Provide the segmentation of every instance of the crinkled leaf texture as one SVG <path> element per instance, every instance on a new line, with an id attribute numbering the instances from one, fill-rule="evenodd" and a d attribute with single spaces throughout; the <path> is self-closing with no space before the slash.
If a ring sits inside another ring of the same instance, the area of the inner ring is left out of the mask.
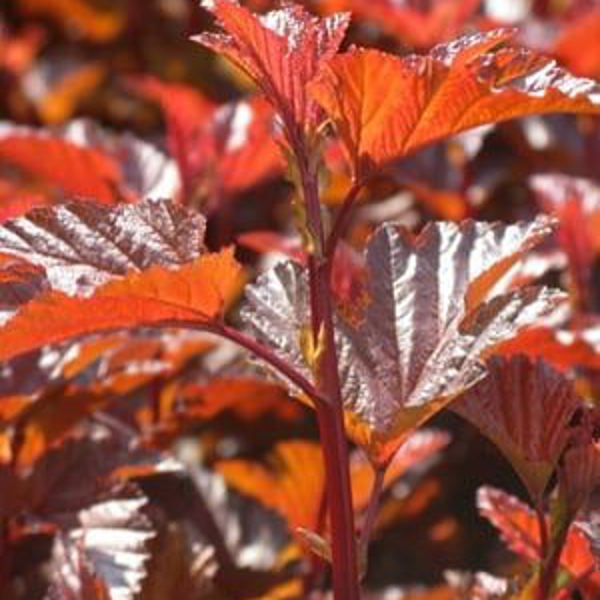
<path id="1" fill-rule="evenodd" d="M 89 295 L 94 288 L 113 277 L 148 268 L 152 265 L 172 266 L 195 260 L 203 250 L 205 223 L 204 216 L 168 200 L 148 200 L 129 205 L 123 204 L 113 208 L 89 202 L 81 202 L 35 209 L 25 216 L 6 222 L 0 226 L 0 252 L 17 256 L 44 269 L 51 289 L 71 295 Z"/>
<path id="2" fill-rule="evenodd" d="M 221 315 L 241 285 L 241 268 L 234 258 L 232 248 L 213 254 L 203 254 L 199 258 L 176 269 L 169 269 L 157 266 L 110 281 L 96 289 L 92 296 L 86 298 L 74 297 L 55 291 L 42 295 L 28 303 L 13 316 L 0 331 L 0 359 L 5 360 L 46 345 L 86 335 L 121 329 L 135 329 L 146 326 L 174 327 L 179 325 L 193 327 L 205 325 Z"/>
<path id="3" fill-rule="evenodd" d="M 574 77 L 551 60 L 529 50 L 504 45 L 515 33 L 511 30 L 500 29 L 481 34 L 470 34 L 434 48 L 428 55 L 400 57 L 369 49 L 354 49 L 331 60 L 311 86 L 312 93 L 333 121 L 347 151 L 355 173 L 360 178 L 389 161 L 407 154 L 427 144 L 476 126 L 531 114 L 554 112 L 600 112 L 600 86 L 592 80 Z"/>
<path id="4" fill-rule="evenodd" d="M 534 502 L 541 501 L 544 491 L 569 438 L 568 424 L 581 403 L 570 381 L 541 360 L 532 362 L 524 356 L 516 356 L 509 359 L 494 357 L 487 364 L 489 375 L 452 404 L 452 409 L 476 426 L 480 431 L 494 442 L 509 460 L 521 478 Z"/>
<path id="5" fill-rule="evenodd" d="M 247 73 L 260 87 L 282 118 L 291 137 L 295 138 L 316 124 L 318 115 L 317 105 L 308 94 L 306 87 L 322 66 L 337 52 L 349 23 L 349 15 L 339 13 L 323 19 L 313 16 L 299 5 L 289 4 L 260 16 L 255 15 L 233 0 L 209 0 L 204 3 L 205 8 L 214 14 L 224 33 L 202 33 L 192 39 L 226 56 Z"/>
<path id="6" fill-rule="evenodd" d="M 374 462 L 384 463 L 391 458 L 408 433 L 485 375 L 483 360 L 501 342 L 514 337 L 521 328 L 532 323 L 564 299 L 561 293 L 541 288 L 525 288 L 508 292 L 505 288 L 510 270 L 527 251 L 551 231 L 552 222 L 543 216 L 532 222 L 505 226 L 467 221 L 461 224 L 439 223 L 428 225 L 418 237 L 395 224 L 386 224 L 373 235 L 366 248 L 367 292 L 369 300 L 356 326 L 338 315 L 336 332 L 342 393 L 349 432 L 358 444 L 366 448 Z M 242 313 L 250 329 L 307 377 L 313 377 L 304 357 L 300 335 L 309 325 L 307 277 L 301 266 L 283 262 L 260 277 L 258 283 L 246 289 L 248 302 Z"/>

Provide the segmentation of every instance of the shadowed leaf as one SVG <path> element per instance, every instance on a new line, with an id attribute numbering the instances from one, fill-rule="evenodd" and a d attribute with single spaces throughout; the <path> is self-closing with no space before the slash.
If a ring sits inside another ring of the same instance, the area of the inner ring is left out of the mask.
<path id="1" fill-rule="evenodd" d="M 487 363 L 488 375 L 451 405 L 452 409 L 472 423 L 502 451 L 520 476 L 528 491 L 533 502 L 541 502 L 545 489 L 570 435 L 568 425 L 581 403 L 570 381 L 542 361 L 530 362 L 525 356 L 516 356 L 510 360 L 494 357 Z"/>

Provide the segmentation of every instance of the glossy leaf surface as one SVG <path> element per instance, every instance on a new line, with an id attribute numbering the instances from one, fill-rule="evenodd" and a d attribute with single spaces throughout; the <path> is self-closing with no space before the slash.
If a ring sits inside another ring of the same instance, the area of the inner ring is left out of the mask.
<path id="1" fill-rule="evenodd" d="M 5 222 L 0 228 L 0 252 L 17 256 L 44 269 L 51 288 L 72 295 L 90 294 L 95 287 L 113 277 L 144 269 L 154 265 L 173 266 L 196 259 L 203 249 L 205 222 L 200 214 L 165 200 L 146 200 L 134 205 L 122 205 L 112 208 L 88 202 L 73 203 L 56 207 L 39 208 L 18 219 Z"/>
<path id="2" fill-rule="evenodd" d="M 213 13 L 224 33 L 203 33 L 192 39 L 227 57 L 246 72 L 259 86 L 281 116 L 288 130 L 288 136 L 294 138 L 315 125 L 318 114 L 316 105 L 307 93 L 306 86 L 326 61 L 336 53 L 349 23 L 349 15 L 338 14 L 322 19 L 313 16 L 299 5 L 289 4 L 260 16 L 255 15 L 234 0 L 215 0 L 205 3 L 205 7 Z"/>
<path id="3" fill-rule="evenodd" d="M 527 250 L 549 233 L 551 225 L 547 219 L 541 218 L 532 223 L 505 226 L 466 222 L 461 225 L 442 223 L 429 226 L 417 237 L 390 223 L 379 229 L 370 241 L 366 249 L 367 305 L 356 326 L 339 319 L 337 338 L 342 394 L 350 435 L 365 448 L 376 462 L 384 462 L 392 456 L 408 433 L 486 373 L 481 361 L 499 343 L 514 336 L 520 329 L 560 302 L 562 295 L 542 289 L 528 288 L 505 294 L 501 280 Z M 305 360 L 299 333 L 307 328 L 308 300 L 306 277 L 301 267 L 286 262 L 259 278 L 259 285 L 247 288 L 248 306 L 243 314 L 247 324 L 307 377 L 312 377 Z"/>
<path id="4" fill-rule="evenodd" d="M 552 112 L 600 112 L 600 87 L 592 80 L 576 78 L 559 67 L 552 61 L 528 50 L 505 45 L 514 33 L 508 30 L 496 30 L 483 34 L 471 34 L 435 48 L 426 56 L 415 55 L 401 58 L 375 50 L 355 49 L 334 58 L 311 86 L 312 93 L 333 121 L 347 151 L 354 173 L 359 179 L 389 161 L 406 155 L 427 144 L 476 126 L 527 115 Z"/>

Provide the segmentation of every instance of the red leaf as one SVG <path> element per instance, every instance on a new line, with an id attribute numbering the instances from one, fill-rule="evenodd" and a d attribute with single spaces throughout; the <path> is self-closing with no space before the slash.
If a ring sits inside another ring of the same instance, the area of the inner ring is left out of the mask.
<path id="1" fill-rule="evenodd" d="M 497 30 L 488 33 L 464 36 L 448 44 L 438 46 L 425 56 L 397 57 L 374 50 L 356 49 L 331 59 L 311 86 L 314 96 L 332 119 L 345 146 L 355 175 L 360 178 L 389 161 L 407 154 L 427 144 L 476 126 L 537 113 L 560 112 L 600 112 L 600 87 L 593 81 L 574 77 L 547 59 L 531 51 L 513 47 L 498 48 L 512 37 L 512 31 Z"/>
<path id="2" fill-rule="evenodd" d="M 502 451 L 520 476 L 534 502 L 540 501 L 550 478 L 569 438 L 569 422 L 581 404 L 570 381 L 541 361 L 533 363 L 521 355 L 511 359 L 493 358 L 487 363 L 488 376 L 451 405 L 452 409 L 472 423 Z"/>
<path id="3" fill-rule="evenodd" d="M 578 74 L 593 77 L 600 77 L 600 7 L 592 7 L 587 11 L 582 13 L 575 19 L 561 29 L 553 49 L 553 53 L 572 70 Z"/>
<path id="4" fill-rule="evenodd" d="M 530 185 L 536 194 L 538 202 L 543 210 L 559 219 L 558 241 L 569 260 L 571 278 L 578 303 L 582 309 L 590 309 L 590 295 L 592 271 L 595 258 L 600 250 L 600 189 L 593 181 L 555 173 L 534 176 L 530 178 Z"/>
<path id="5" fill-rule="evenodd" d="M 316 125 L 318 116 L 317 106 L 307 93 L 306 85 L 337 51 L 349 22 L 349 15 L 339 14 L 323 19 L 312 16 L 299 5 L 290 4 L 261 16 L 254 15 L 234 0 L 210 0 L 203 5 L 215 15 L 224 34 L 202 33 L 192 39 L 226 56 L 242 69 L 258 84 L 284 121 L 290 142 L 298 141 L 306 130 L 310 130 Z"/>
<path id="6" fill-rule="evenodd" d="M 20 134 L 0 138 L 0 160 L 14 165 L 41 179 L 60 187 L 66 194 L 96 199 L 97 201 L 110 204 L 116 201 L 116 190 L 121 180 L 119 166 L 111 157 L 96 149 L 82 147 L 58 138 L 40 136 L 33 134 Z"/>
<path id="7" fill-rule="evenodd" d="M 477 493 L 477 506 L 481 515 L 486 518 L 499 530 L 503 540 L 512 551 L 530 561 L 536 561 L 539 557 L 539 531 L 537 519 L 533 511 L 525 504 L 516 498 L 498 489 L 488 486 L 480 487 Z"/>
<path id="8" fill-rule="evenodd" d="M 586 330 L 554 330 L 553 328 L 540 326 L 528 328 L 519 333 L 516 337 L 502 344 L 498 349 L 498 353 L 504 356 L 512 356 L 516 354 L 524 354 L 533 359 L 539 358 L 543 359 L 560 371 L 567 371 L 580 367 L 586 367 L 594 369 L 600 369 L 600 354 L 595 346 L 586 339 Z"/>
<path id="9" fill-rule="evenodd" d="M 577 444 L 567 450 L 559 471 L 559 488 L 566 504 L 566 510 L 571 519 L 575 519 L 578 512 L 585 504 L 590 495 L 600 486 L 600 442 L 586 441 Z"/>

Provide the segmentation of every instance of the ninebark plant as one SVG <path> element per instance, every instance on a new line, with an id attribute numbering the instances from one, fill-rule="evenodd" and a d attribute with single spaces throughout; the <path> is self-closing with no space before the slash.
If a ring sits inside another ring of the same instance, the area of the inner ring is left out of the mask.
<path id="1" fill-rule="evenodd" d="M 565 304 L 565 294 L 554 289 L 521 285 L 527 277 L 519 268 L 525 255 L 556 229 L 557 223 L 550 215 L 512 224 L 467 221 L 432 223 L 415 235 L 399 224 L 384 222 L 368 240 L 350 294 L 341 293 L 335 277 L 336 264 L 348 249 L 343 242 L 362 188 L 387 165 L 433 142 L 477 126 L 548 112 L 600 113 L 600 85 L 569 74 L 550 60 L 514 44 L 514 31 L 497 30 L 467 35 L 424 54 L 400 57 L 364 48 L 339 51 L 351 17 L 341 13 L 322 19 L 291 3 L 259 17 L 231 0 L 213 0 L 205 6 L 216 17 L 217 33 L 202 33 L 193 39 L 229 59 L 255 83 L 274 110 L 277 137 L 294 191 L 294 225 L 302 240 L 301 259 L 279 263 L 246 287 L 239 328 L 225 322 L 225 315 L 245 282 L 232 247 L 213 254 L 203 248 L 204 219 L 192 209 L 169 202 L 137 199 L 120 207 L 80 204 L 45 209 L 6 223 L 0 232 L 0 251 L 44 270 L 14 272 L 12 282 L 26 288 L 28 298 L 0 329 L 0 357 L 7 361 L 50 344 L 121 330 L 180 328 L 214 333 L 246 349 L 293 394 L 314 407 L 324 461 L 323 497 L 316 505 L 313 530 L 282 498 L 261 501 L 283 512 L 309 550 L 330 564 L 334 599 L 358 600 L 367 565 L 367 551 L 386 479 L 416 429 L 449 404 L 495 442 L 513 464 L 531 497 L 536 516 L 490 488 L 481 490 L 480 507 L 535 567 L 530 580 L 513 597 L 547 600 L 571 585 L 583 590 L 593 572 L 573 573 L 560 552 L 585 529 L 571 526 L 600 475 L 600 453 L 594 442 L 594 418 L 563 375 L 546 363 L 514 355 L 532 350 L 533 343 L 519 334 Z M 339 144 L 352 177 L 345 198 L 335 211 L 323 202 L 324 148 Z M 353 491 L 348 439 L 367 455 L 372 472 L 370 498 L 359 504 Z M 26 462 L 27 430 L 23 428 L 6 451 L 10 463 Z M 278 449 L 279 460 L 302 461 L 306 448 L 285 445 Z M 528 537 L 516 542 L 508 507 L 527 524 Z M 502 592 L 484 579 L 476 581 L 481 597 L 501 597 Z M 550 517 L 547 513 L 548 492 L 558 468 L 558 491 Z M 133 85 L 166 102 L 160 88 L 139 80 Z M 66 237 L 79 256 L 61 255 L 60 237 Z M 317 591 L 319 578 L 306 577 L 304 594 Z M 222 473 L 236 481 L 236 465 L 224 464 Z M 571 572 L 567 584 L 559 577 L 561 569 Z M 88 401 L 84 412 L 92 413 L 95 405 Z"/>

